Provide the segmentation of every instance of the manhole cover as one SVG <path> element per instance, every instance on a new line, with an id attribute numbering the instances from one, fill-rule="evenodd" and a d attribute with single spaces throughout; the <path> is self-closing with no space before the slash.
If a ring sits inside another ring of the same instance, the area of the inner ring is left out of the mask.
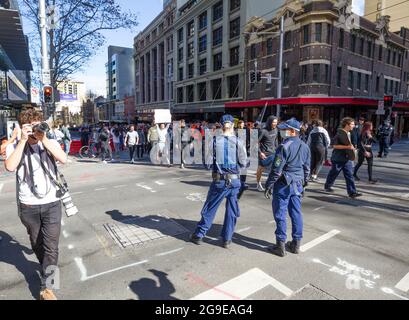
<path id="1" fill-rule="evenodd" d="M 103 225 L 111 236 L 121 247 L 125 248 L 131 246 L 140 245 L 155 240 L 171 236 L 174 236 L 188 232 L 188 230 L 174 221 L 166 217 L 160 216 L 150 216 L 146 217 L 137 217 L 124 220 L 114 223 L 107 223 Z"/>

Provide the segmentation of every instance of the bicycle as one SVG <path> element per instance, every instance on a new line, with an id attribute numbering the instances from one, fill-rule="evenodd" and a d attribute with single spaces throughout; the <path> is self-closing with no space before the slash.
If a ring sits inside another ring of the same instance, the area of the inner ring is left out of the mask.
<path id="1" fill-rule="evenodd" d="M 90 140 L 89 144 L 82 147 L 81 148 L 79 152 L 80 159 L 81 158 L 97 158 L 99 155 L 97 144 L 92 141 L 94 140 Z"/>

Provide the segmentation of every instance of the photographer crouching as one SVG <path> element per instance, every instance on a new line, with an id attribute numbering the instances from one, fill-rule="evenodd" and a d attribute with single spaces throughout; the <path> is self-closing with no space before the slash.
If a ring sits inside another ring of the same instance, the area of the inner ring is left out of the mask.
<path id="1" fill-rule="evenodd" d="M 53 284 L 49 282 L 57 269 L 59 240 L 61 228 L 61 188 L 57 187 L 58 173 L 56 161 L 65 164 L 67 160 L 67 156 L 56 140 L 48 140 L 46 133 L 49 129 L 47 124 L 43 120 L 42 113 L 28 108 L 20 114 L 19 121 L 21 132 L 21 140 L 16 144 L 7 145 L 5 166 L 8 171 L 16 172 L 17 186 L 17 203 L 19 216 L 29 235 L 32 248 L 41 266 L 41 277 L 40 300 L 57 300 L 52 290 Z"/>

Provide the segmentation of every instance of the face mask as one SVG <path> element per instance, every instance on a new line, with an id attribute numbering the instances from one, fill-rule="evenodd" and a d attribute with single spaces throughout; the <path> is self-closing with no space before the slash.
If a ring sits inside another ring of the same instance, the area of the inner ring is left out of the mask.
<path id="1" fill-rule="evenodd" d="M 287 130 L 280 130 L 280 134 L 283 139 L 289 138 L 290 136 L 289 134 L 291 133 Z"/>

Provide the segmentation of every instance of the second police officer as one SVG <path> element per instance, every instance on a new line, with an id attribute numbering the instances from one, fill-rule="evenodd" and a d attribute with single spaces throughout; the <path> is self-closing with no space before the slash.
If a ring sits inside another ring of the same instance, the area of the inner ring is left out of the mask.
<path id="1" fill-rule="evenodd" d="M 240 174 L 240 168 L 247 167 L 247 155 L 245 146 L 236 136 L 234 130 L 234 118 L 230 115 L 224 115 L 221 119 L 221 123 L 223 132 L 222 135 L 217 135 L 208 143 L 210 158 L 208 158 L 207 163 L 212 169 L 212 177 L 213 181 L 209 190 L 206 201 L 201 212 L 202 217 L 196 228 L 195 232 L 191 236 L 191 241 L 196 244 L 200 244 L 203 238 L 211 227 L 219 206 L 226 197 L 226 208 L 224 222 L 221 234 L 223 241 L 223 245 L 226 249 L 231 243 L 234 230 L 240 211 L 237 198 L 241 187 Z"/>
<path id="2" fill-rule="evenodd" d="M 277 149 L 272 168 L 266 183 L 265 197 L 269 199 L 273 197 L 272 204 L 274 217 L 276 224 L 276 245 L 268 249 L 273 253 L 281 257 L 285 256 L 287 250 L 298 255 L 303 234 L 303 220 L 301 208 L 302 195 L 310 174 L 310 149 L 299 137 L 301 125 L 296 119 L 293 118 L 277 126 L 284 141 Z M 287 228 L 286 218 L 288 210 L 292 224 L 292 242 L 285 243 L 287 238 L 286 232 Z"/>

